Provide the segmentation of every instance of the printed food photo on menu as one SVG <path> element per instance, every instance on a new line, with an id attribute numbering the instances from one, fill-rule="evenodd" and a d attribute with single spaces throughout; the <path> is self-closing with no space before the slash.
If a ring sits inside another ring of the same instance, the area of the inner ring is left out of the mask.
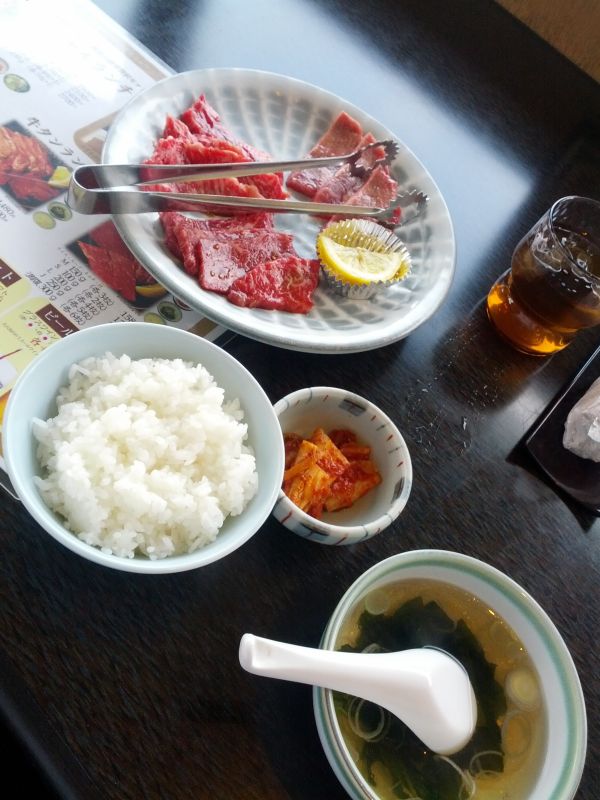
<path id="1" fill-rule="evenodd" d="M 0 125 L 0 187 L 6 193 L 26 211 L 33 209 L 58 197 L 68 186 L 70 171 L 41 141 L 29 133 L 26 127 L 13 120 Z"/>
<path id="2" fill-rule="evenodd" d="M 125 244 L 112 221 L 108 220 L 68 245 L 68 249 L 86 264 L 93 273 L 117 293 L 134 308 L 146 308 L 168 293 L 133 256 Z"/>

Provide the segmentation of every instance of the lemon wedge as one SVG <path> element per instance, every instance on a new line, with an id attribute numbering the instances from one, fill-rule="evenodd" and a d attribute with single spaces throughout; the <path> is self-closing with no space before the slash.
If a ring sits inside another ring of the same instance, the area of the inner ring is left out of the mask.
<path id="1" fill-rule="evenodd" d="M 164 296 L 168 291 L 161 285 L 157 283 L 152 283 L 154 284 L 136 285 L 136 292 L 141 296 L 149 298 L 158 298 Z"/>
<path id="2" fill-rule="evenodd" d="M 318 241 L 319 256 L 324 266 L 343 280 L 353 284 L 366 284 L 378 281 L 387 281 L 400 276 L 407 271 L 408 267 L 405 254 L 401 252 L 379 252 L 360 246 L 349 246 L 340 244 L 328 236 L 321 234 Z"/>
<path id="3" fill-rule="evenodd" d="M 68 188 L 71 175 L 70 171 L 64 166 L 57 166 L 47 183 L 54 188 Z"/>

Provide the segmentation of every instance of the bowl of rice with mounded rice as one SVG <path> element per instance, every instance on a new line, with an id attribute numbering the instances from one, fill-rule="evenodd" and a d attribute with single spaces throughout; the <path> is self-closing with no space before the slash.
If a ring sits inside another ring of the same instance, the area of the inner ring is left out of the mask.
<path id="1" fill-rule="evenodd" d="M 178 329 L 139 323 L 115 323 L 82 330 L 50 346 L 22 373 L 11 394 L 3 422 L 3 449 L 9 477 L 26 508 L 44 529 L 69 549 L 95 562 L 121 570 L 150 573 L 168 573 L 201 567 L 225 556 L 247 541 L 263 524 L 276 501 L 284 466 L 283 438 L 272 405 L 256 380 L 240 363 L 217 346 L 193 334 Z"/>

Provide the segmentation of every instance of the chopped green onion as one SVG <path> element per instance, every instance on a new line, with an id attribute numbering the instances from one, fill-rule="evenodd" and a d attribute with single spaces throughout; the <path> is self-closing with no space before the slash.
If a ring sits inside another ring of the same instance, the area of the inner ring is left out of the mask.
<path id="1" fill-rule="evenodd" d="M 518 757 L 524 754 L 529 747 L 531 739 L 531 731 L 529 721 L 521 710 L 513 710 L 507 714 L 501 728 L 502 747 L 506 755 L 512 757 Z"/>
<path id="2" fill-rule="evenodd" d="M 515 669 L 508 673 L 505 682 L 505 691 L 508 698 L 519 708 L 523 710 L 532 710 L 538 707 L 540 702 L 540 692 L 537 680 L 532 671 L 523 667 Z"/>
<path id="3" fill-rule="evenodd" d="M 501 774 L 503 770 L 503 752 L 496 750 L 485 750 L 474 754 L 469 763 L 468 772 L 475 778 L 482 776 L 492 776 Z M 500 759 L 500 769 L 493 769 L 486 767 L 482 761 L 496 761 Z"/>
<path id="4" fill-rule="evenodd" d="M 388 713 L 378 706 L 362 699 L 353 698 L 359 702 L 350 704 L 348 714 L 348 721 L 350 726 L 354 733 L 362 739 L 369 742 L 373 742 L 383 738 L 387 732 L 390 722 Z M 366 709 L 367 714 L 361 713 Z M 369 719 L 369 717 L 374 717 L 374 719 Z"/>
<path id="5" fill-rule="evenodd" d="M 467 772 L 459 767 L 453 760 L 446 756 L 438 754 L 434 757 L 449 764 L 459 775 L 461 779 L 461 786 L 459 794 L 459 800 L 470 800 L 474 797 L 476 790 L 476 785 L 471 775 Z"/>

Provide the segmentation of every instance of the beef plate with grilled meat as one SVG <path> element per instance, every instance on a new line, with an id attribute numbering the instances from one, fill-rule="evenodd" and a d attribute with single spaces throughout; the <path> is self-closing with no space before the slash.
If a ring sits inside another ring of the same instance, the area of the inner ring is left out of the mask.
<path id="1" fill-rule="evenodd" d="M 104 283 L 117 292 L 130 303 L 138 302 L 137 291 L 137 286 L 149 286 L 156 283 L 154 278 L 133 256 L 123 241 L 112 220 L 108 220 L 88 233 L 92 242 L 78 241 L 78 245 L 90 268 Z"/>
<path id="2" fill-rule="evenodd" d="M 45 202 L 57 197 L 60 191 L 48 184 L 54 168 L 46 148 L 33 137 L 25 135 L 6 126 L 0 126 L 0 185 L 6 186 L 12 193 L 16 199 L 23 202 L 32 201 L 39 203 Z"/>

